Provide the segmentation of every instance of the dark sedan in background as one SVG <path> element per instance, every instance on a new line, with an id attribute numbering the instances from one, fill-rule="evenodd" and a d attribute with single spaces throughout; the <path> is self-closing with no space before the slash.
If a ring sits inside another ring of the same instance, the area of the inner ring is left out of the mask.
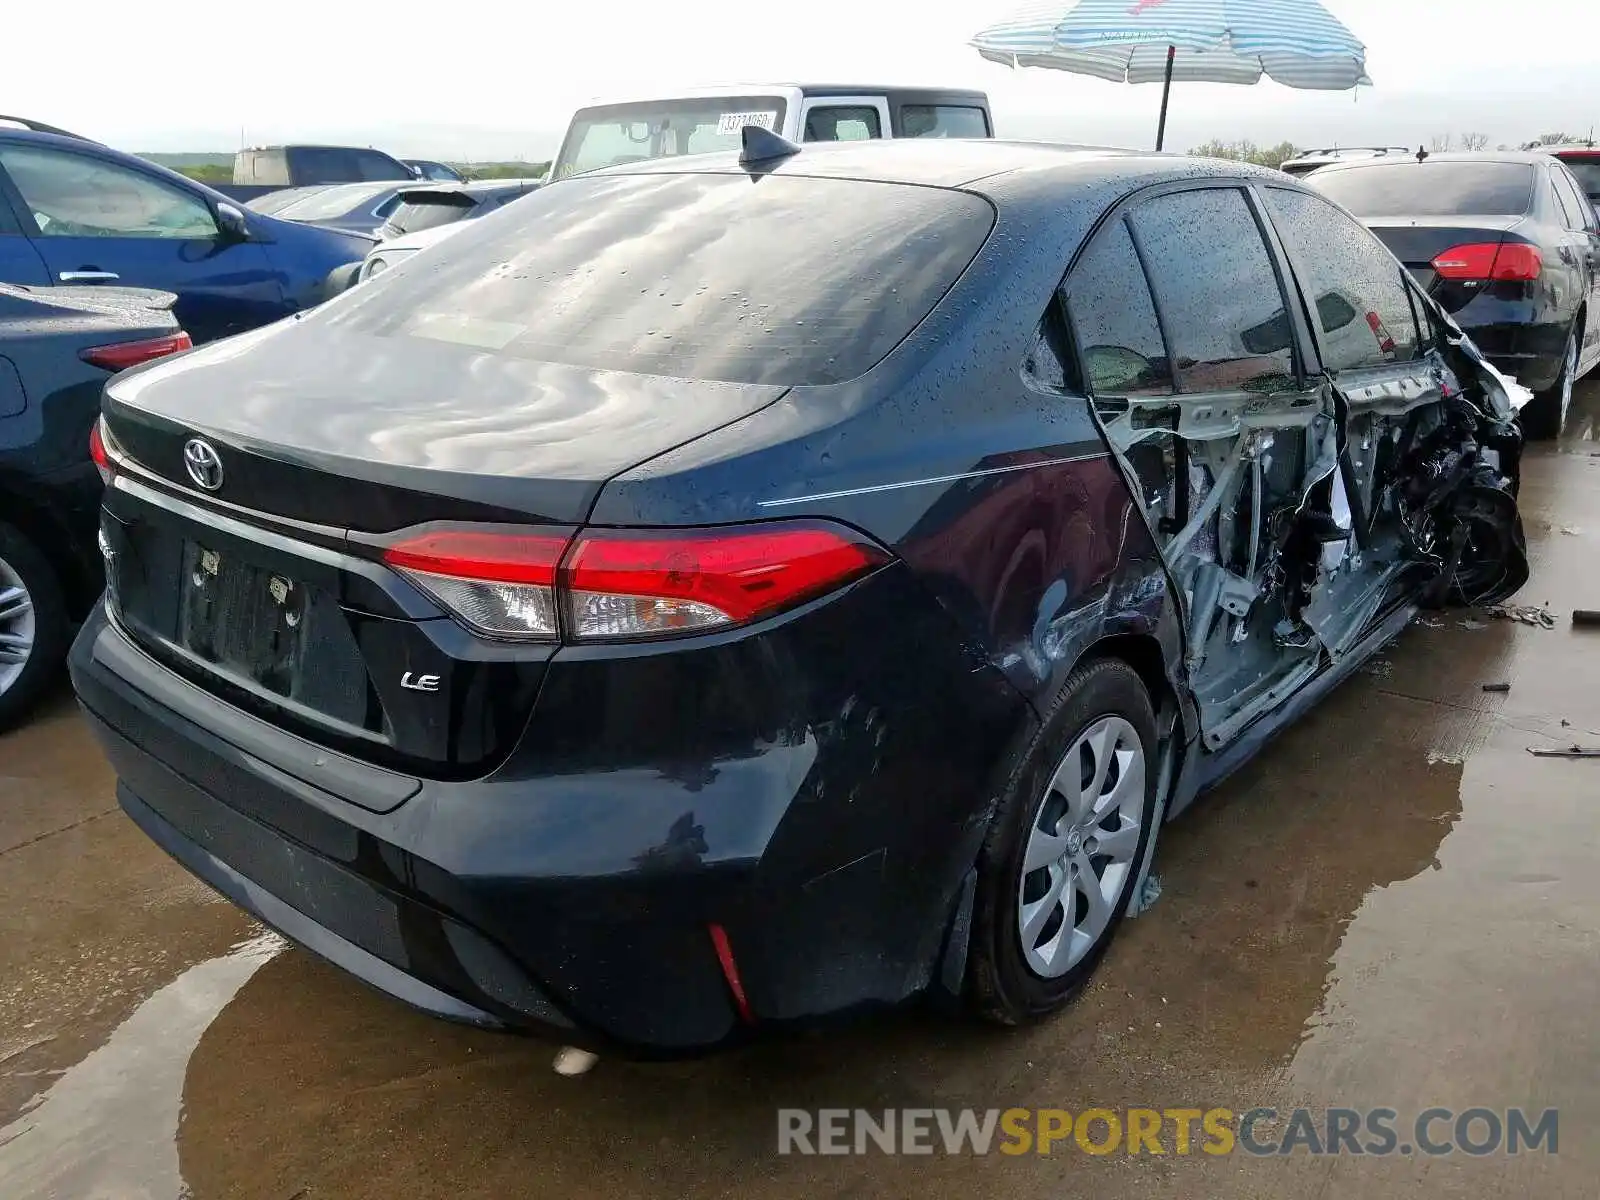
<path id="1" fill-rule="evenodd" d="M 1556 438 L 1564 423 L 1575 381 L 1600 363 L 1600 221 L 1566 165 L 1544 153 L 1494 153 L 1393 156 L 1325 165 L 1307 177 L 1308 184 L 1341 204 L 1366 223 L 1409 269 L 1418 282 L 1471 336 L 1487 357 L 1537 394 L 1519 416 L 1528 437 Z"/>
<path id="2" fill-rule="evenodd" d="M 1504 599 L 1526 581 L 1511 391 L 1360 223 L 1284 174 L 1215 161 L 959 140 L 793 145 L 748 126 L 746 154 L 660 160 L 576 177 L 522 200 L 311 315 L 118 378 L 106 390 L 108 598 L 74 645 L 73 680 L 118 775 L 120 804 L 153 840 L 228 898 L 377 987 L 440 1016 L 652 1054 L 702 1050 L 761 1031 L 939 993 L 1003 1024 L 1043 1018 L 1083 988 L 1138 894 L 1158 827 L 1371 657 L 1426 604 Z"/>
<path id="3" fill-rule="evenodd" d="M 295 188 L 272 193 L 246 203 L 250 210 L 280 218 L 369 235 L 376 239 L 378 229 L 399 204 L 401 191 L 409 185 L 392 181 L 376 181 Z"/>
<path id="4" fill-rule="evenodd" d="M 171 313 L 175 297 L 168 293 L 104 287 L 29 288 L 0 283 L 0 731 L 20 718 L 61 666 L 73 628 L 98 598 L 102 582 L 101 556 L 96 544 L 101 481 L 91 460 L 90 437 L 99 413 L 101 389 L 111 373 L 189 348 L 190 340 Z"/>
<path id="5" fill-rule="evenodd" d="M 542 187 L 541 181 L 533 179 L 501 179 L 453 183 L 437 183 L 405 187 L 399 194 L 399 201 L 390 211 L 377 231 L 382 239 L 390 239 L 451 223 L 483 216 Z"/>

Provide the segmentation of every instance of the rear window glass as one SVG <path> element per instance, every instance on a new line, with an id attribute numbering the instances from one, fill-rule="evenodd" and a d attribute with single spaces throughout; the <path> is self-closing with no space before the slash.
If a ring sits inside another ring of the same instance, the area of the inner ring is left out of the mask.
<path id="1" fill-rule="evenodd" d="M 382 195 L 382 191 L 376 191 L 366 184 L 334 186 L 293 202 L 277 210 L 278 215 L 293 219 L 312 221 L 341 216 Z"/>
<path id="2" fill-rule="evenodd" d="M 749 123 L 781 133 L 788 103 L 780 96 L 749 95 L 729 97 L 667 99 L 630 104 L 606 105 L 581 110 L 574 116 L 550 176 L 554 180 L 597 169 L 666 157 L 738 150 L 743 126 Z"/>
<path id="3" fill-rule="evenodd" d="M 412 198 L 403 196 L 398 206 L 387 218 L 387 223 L 400 233 L 410 233 L 452 223 L 465 217 L 476 205 L 470 196 L 458 194 L 431 194 Z"/>
<path id="4" fill-rule="evenodd" d="M 370 292 L 327 310 L 328 321 L 361 333 L 425 338 L 533 360 L 664 376 L 786 386 L 840 382 L 866 372 L 894 348 L 937 304 L 976 254 L 994 222 L 991 206 L 969 193 L 857 181 L 770 176 L 755 180 L 742 173 L 596 177 L 542 190 L 453 236 L 449 255 L 422 256 L 419 271 L 405 263 L 380 276 Z"/>
<path id="5" fill-rule="evenodd" d="M 1310 184 L 1361 218 L 1443 215 L 1522 215 L 1528 211 L 1534 183 L 1534 168 L 1528 163 L 1428 161 L 1387 163 L 1341 169 L 1324 169 L 1306 178 Z"/>
<path id="6" fill-rule="evenodd" d="M 989 132 L 985 110 L 972 106 L 907 104 L 901 107 L 901 136 L 911 138 L 921 137 L 936 138 L 988 138 Z"/>
<path id="7" fill-rule="evenodd" d="M 1563 160 L 1587 196 L 1592 199 L 1600 198 L 1600 159 L 1581 159 L 1572 158 Z"/>

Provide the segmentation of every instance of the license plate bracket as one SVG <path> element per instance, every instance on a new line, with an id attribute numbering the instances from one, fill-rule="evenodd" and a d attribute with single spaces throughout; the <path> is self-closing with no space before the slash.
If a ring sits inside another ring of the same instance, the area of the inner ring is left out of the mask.
<path id="1" fill-rule="evenodd" d="M 178 624 L 178 644 L 200 658 L 282 696 L 293 696 L 301 673 L 309 591 L 302 583 L 195 540 L 185 539 L 182 558 L 182 600 Z"/>

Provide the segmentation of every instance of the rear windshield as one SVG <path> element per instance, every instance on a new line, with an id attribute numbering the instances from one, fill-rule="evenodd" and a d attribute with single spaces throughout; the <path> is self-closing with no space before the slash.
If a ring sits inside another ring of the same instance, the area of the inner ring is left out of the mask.
<path id="1" fill-rule="evenodd" d="M 1319 171 L 1307 177 L 1308 183 L 1364 219 L 1402 216 L 1469 215 L 1520 216 L 1529 210 L 1534 180 L 1533 166 L 1523 163 L 1443 161 L 1385 163 Z"/>
<path id="2" fill-rule="evenodd" d="M 1600 159 L 1588 159 L 1568 158 L 1563 160 L 1587 196 L 1592 200 L 1600 198 Z"/>
<path id="3" fill-rule="evenodd" d="M 391 270 L 325 312 L 330 323 L 363 334 L 427 338 L 526 359 L 663 376 L 783 386 L 835 383 L 866 372 L 892 350 L 937 304 L 976 254 L 994 222 L 991 206 L 971 194 L 931 188 L 775 175 L 753 180 L 743 173 L 613 176 L 578 179 L 542 190 L 453 236 L 449 255 L 422 255 Z"/>
<path id="4" fill-rule="evenodd" d="M 465 217 L 477 204 L 470 196 L 457 193 L 430 193 L 425 195 L 403 195 L 398 205 L 387 218 L 387 224 L 401 235 L 452 223 Z"/>
<path id="5" fill-rule="evenodd" d="M 788 104 L 781 96 L 751 95 L 731 97 L 666 99 L 630 104 L 608 105 L 580 110 L 574 117 L 549 178 L 553 180 L 606 167 L 672 156 L 738 150 L 742 126 L 750 123 L 778 133 L 782 129 Z"/>
<path id="6" fill-rule="evenodd" d="M 374 200 L 388 189 L 375 189 L 365 183 L 333 186 L 292 202 L 276 210 L 278 216 L 305 221 L 316 221 L 340 216 L 360 207 L 363 203 Z"/>

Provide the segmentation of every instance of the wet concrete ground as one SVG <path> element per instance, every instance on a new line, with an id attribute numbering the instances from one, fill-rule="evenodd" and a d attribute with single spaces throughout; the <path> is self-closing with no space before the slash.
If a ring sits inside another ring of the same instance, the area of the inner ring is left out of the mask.
<path id="1" fill-rule="evenodd" d="M 548 1046 L 454 1028 L 413 1014 L 261 931 L 170 863 L 114 807 L 111 777 L 64 691 L 39 719 L 0 740 L 0 1198 L 171 1198 L 786 1196 L 1432 1197 L 1595 1197 L 1600 1148 L 1600 762 L 1533 758 L 1527 747 L 1600 741 L 1600 633 L 1570 629 L 1570 609 L 1600 606 L 1600 439 L 1600 386 L 1587 387 L 1573 417 L 1588 435 L 1529 455 L 1523 502 L 1535 572 L 1519 603 L 1548 603 L 1560 620 L 1554 631 L 1445 613 L 1419 625 L 1236 778 L 1165 832 L 1158 857 L 1162 899 L 1127 927 L 1089 992 L 1069 1012 L 1037 1029 L 1002 1033 L 920 1013 L 696 1063 L 646 1066 L 607 1061 L 578 1081 L 553 1075 Z M 1560 1108 L 1559 1155 L 1426 1158 L 1089 1157 L 1067 1146 L 1049 1157 L 778 1157 L 777 1107 L 1280 1107 L 1394 1107 L 1407 1119 L 1428 1107 Z"/>

